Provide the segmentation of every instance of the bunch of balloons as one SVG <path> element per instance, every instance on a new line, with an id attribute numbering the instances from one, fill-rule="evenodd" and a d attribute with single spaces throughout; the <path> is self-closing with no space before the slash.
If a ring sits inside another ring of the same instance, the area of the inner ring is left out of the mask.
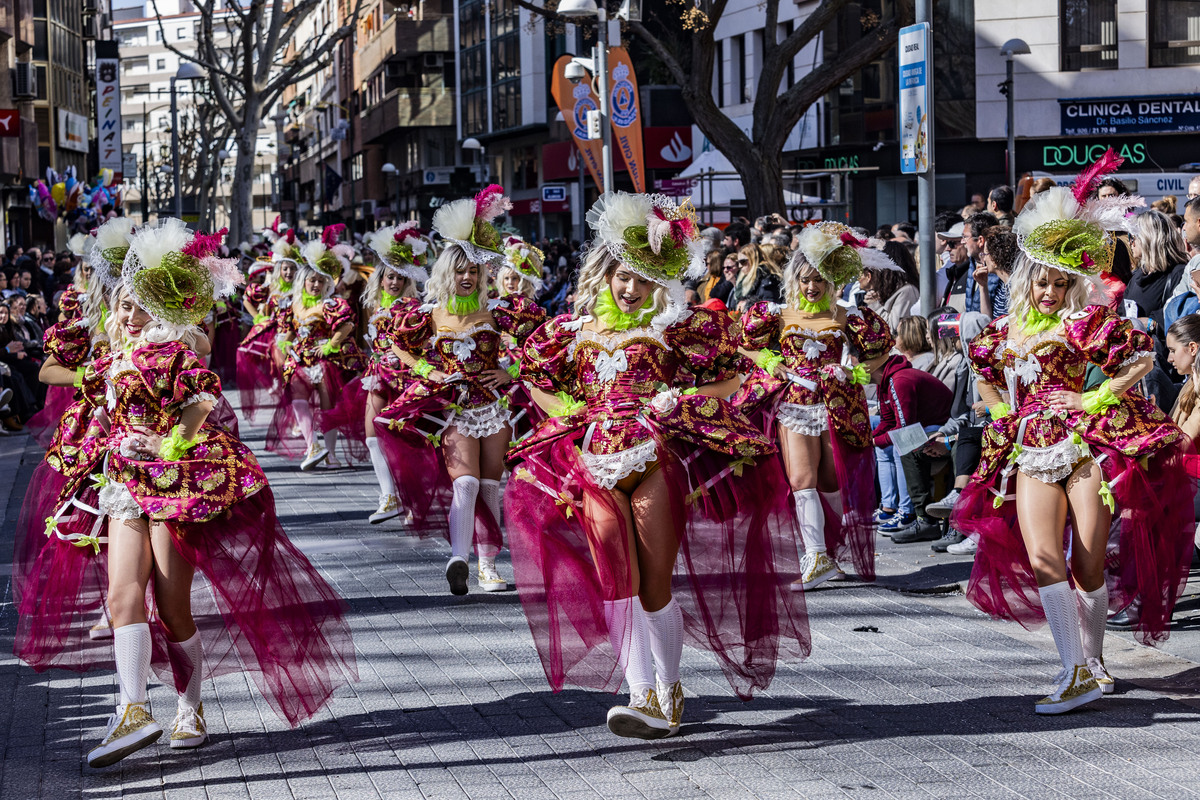
<path id="1" fill-rule="evenodd" d="M 48 221 L 53 221 L 62 216 L 74 221 L 80 220 L 88 222 L 97 220 L 105 204 L 117 205 L 121 204 L 121 188 L 119 184 L 114 185 L 114 172 L 106 168 L 87 185 L 77 179 L 73 165 L 60 174 L 47 167 L 45 180 L 39 180 L 29 187 L 30 202 L 38 209 L 39 216 Z"/>

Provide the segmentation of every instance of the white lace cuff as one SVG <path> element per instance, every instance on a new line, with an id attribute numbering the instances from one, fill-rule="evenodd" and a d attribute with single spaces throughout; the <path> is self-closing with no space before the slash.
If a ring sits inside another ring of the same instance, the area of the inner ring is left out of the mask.
<path id="1" fill-rule="evenodd" d="M 781 403 L 778 410 L 776 420 L 787 429 L 801 435 L 812 436 L 819 436 L 828 429 L 828 414 L 824 404 L 805 405 L 788 403 Z"/>
<path id="2" fill-rule="evenodd" d="M 213 394 L 206 392 L 201 392 L 187 399 L 181 404 L 180 408 L 186 408 L 201 402 L 209 402 L 215 405 L 218 399 Z"/>
<path id="3" fill-rule="evenodd" d="M 1141 351 L 1135 353 L 1131 356 L 1120 363 L 1117 370 L 1123 369 L 1147 357 L 1153 358 L 1156 354 L 1152 351 Z"/>
<path id="4" fill-rule="evenodd" d="M 644 442 L 631 448 L 610 454 L 602 454 L 582 453 L 583 462 L 598 484 L 604 489 L 613 489 L 620 480 L 636 472 L 644 470 L 657 459 L 655 439 L 649 439 Z"/>

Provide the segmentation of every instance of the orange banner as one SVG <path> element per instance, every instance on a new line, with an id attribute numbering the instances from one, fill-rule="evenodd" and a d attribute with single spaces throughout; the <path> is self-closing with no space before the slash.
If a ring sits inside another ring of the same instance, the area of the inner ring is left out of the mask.
<path id="1" fill-rule="evenodd" d="M 636 192 L 642 193 L 646 192 L 643 153 L 642 121 L 636 77 L 628 52 L 622 47 L 610 47 L 608 53 L 608 63 L 610 74 L 609 88 L 610 92 L 609 113 L 611 120 L 614 149 L 620 153 L 625 163 Z"/>
<path id="2" fill-rule="evenodd" d="M 571 55 L 563 55 L 555 62 L 551 91 L 567 125 L 588 171 L 602 194 L 605 190 L 602 178 L 602 140 L 588 140 L 587 135 L 587 112 L 600 108 L 597 99 L 591 87 L 591 74 L 574 86 L 565 76 L 565 67 L 571 60 Z"/>

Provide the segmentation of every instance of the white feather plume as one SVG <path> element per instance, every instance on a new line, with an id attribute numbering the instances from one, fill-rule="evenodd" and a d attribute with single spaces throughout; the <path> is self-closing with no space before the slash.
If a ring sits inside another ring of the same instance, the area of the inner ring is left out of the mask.
<path id="1" fill-rule="evenodd" d="M 688 242 L 687 246 L 689 261 L 686 276 L 687 280 L 702 280 L 707 274 L 706 254 L 708 247 L 707 239 L 699 238 Z"/>
<path id="2" fill-rule="evenodd" d="M 434 214 L 432 222 L 433 229 L 437 231 L 443 238 L 464 241 L 469 240 L 474 229 L 475 215 L 475 203 L 473 199 L 461 199 L 441 206 Z"/>
<path id="3" fill-rule="evenodd" d="M 301 250 L 302 257 L 309 266 L 315 265 L 317 261 L 325 252 L 328 247 L 318 238 L 309 241 L 302 245 Z"/>
<path id="4" fill-rule="evenodd" d="M 364 244 L 380 257 L 388 252 L 394 239 L 394 235 L 398 227 L 396 226 L 389 226 L 367 233 L 364 238 Z"/>
<path id="5" fill-rule="evenodd" d="M 817 225 L 811 225 L 804 228 L 799 235 L 797 241 L 798 248 L 804 255 L 812 267 L 816 268 L 835 250 L 844 244 L 840 238 L 822 229 Z"/>
<path id="6" fill-rule="evenodd" d="M 67 248 L 74 256 L 82 256 L 84 253 L 88 236 L 83 233 L 76 233 L 67 240 Z"/>
<path id="7" fill-rule="evenodd" d="M 112 248 L 127 246 L 133 227 L 133 220 L 128 217 L 115 217 L 99 227 L 96 232 L 96 245 L 101 251 Z"/>
<path id="8" fill-rule="evenodd" d="M 1115 197 L 1091 199 L 1083 208 L 1082 218 L 1098 225 L 1102 230 L 1111 231 L 1122 230 L 1133 234 L 1137 225 L 1137 216 L 1128 212 L 1133 208 L 1143 208 L 1146 204 L 1145 198 L 1137 195 L 1120 195 Z"/>
<path id="9" fill-rule="evenodd" d="M 272 247 L 271 257 L 273 261 L 292 260 L 290 255 L 288 254 L 294 245 L 289 243 L 284 236 L 279 236 L 275 241 Z"/>
<path id="10" fill-rule="evenodd" d="M 1076 218 L 1081 210 L 1069 187 L 1056 186 L 1033 196 L 1016 219 L 1013 226 L 1013 232 L 1021 237 L 1027 237 L 1040 226 L 1051 221 Z"/>
<path id="11" fill-rule="evenodd" d="M 897 264 L 883 251 L 874 247 L 859 248 L 858 250 L 865 269 L 884 270 L 889 270 L 903 272 L 903 269 Z M 878 241 L 873 239 L 871 241 Z"/>
<path id="12" fill-rule="evenodd" d="M 606 245 L 624 242 L 623 233 L 627 228 L 637 225 L 648 225 L 648 216 L 653 210 L 652 202 L 647 195 L 635 195 L 624 192 L 610 192 L 601 196 L 587 213 L 586 217 L 588 224 L 596 234 L 597 239 Z"/>
<path id="13" fill-rule="evenodd" d="M 151 268 L 158 267 L 166 253 L 180 252 L 193 236 L 184 221 L 174 218 L 159 219 L 158 225 L 141 228 L 130 242 L 130 258 L 126 260 L 127 276 L 132 263 L 141 268 Z"/>

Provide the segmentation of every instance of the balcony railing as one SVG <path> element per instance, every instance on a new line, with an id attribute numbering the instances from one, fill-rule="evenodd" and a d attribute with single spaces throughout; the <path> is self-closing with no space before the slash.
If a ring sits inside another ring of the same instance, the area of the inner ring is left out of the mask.
<path id="1" fill-rule="evenodd" d="M 454 124 L 454 92 L 445 88 L 437 89 L 401 89 L 387 95 L 382 102 L 368 110 L 361 118 L 363 142 L 371 142 L 397 128 L 448 126 Z"/>
<path id="2" fill-rule="evenodd" d="M 396 15 L 383 24 L 379 34 L 360 44 L 356 53 L 356 79 L 361 80 L 366 78 L 383 63 L 394 58 L 406 58 L 425 54 L 446 53 L 448 58 L 453 51 L 451 40 L 452 30 L 452 17 L 448 15 L 428 15 L 421 19 L 411 20 L 402 15 Z"/>

